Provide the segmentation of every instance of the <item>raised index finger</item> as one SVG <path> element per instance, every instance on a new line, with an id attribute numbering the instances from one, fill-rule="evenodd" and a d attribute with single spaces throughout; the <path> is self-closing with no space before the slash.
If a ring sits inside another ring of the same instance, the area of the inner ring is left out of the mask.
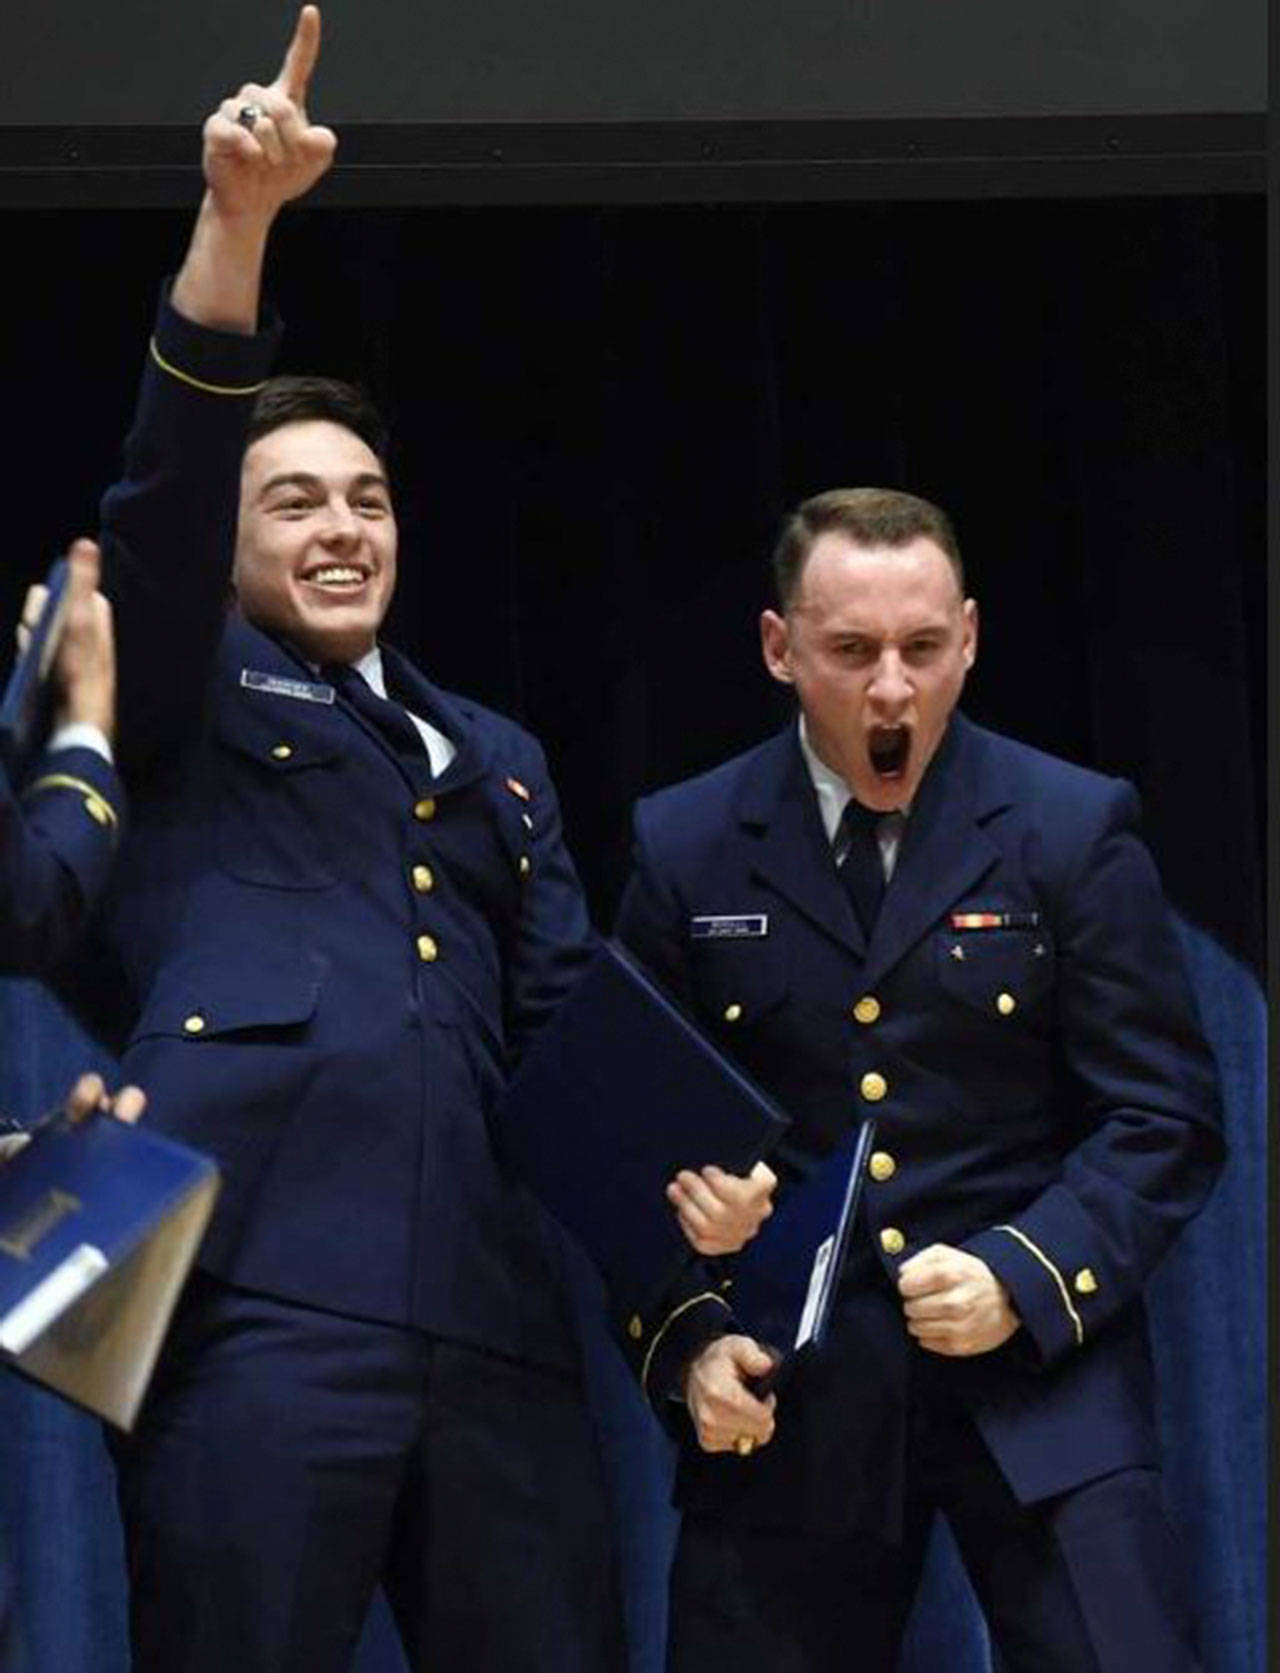
<path id="1" fill-rule="evenodd" d="M 309 81 L 318 57 L 320 42 L 321 23 L 319 7 L 309 4 L 303 6 L 299 13 L 293 36 L 285 53 L 275 84 L 297 105 L 304 106 Z"/>

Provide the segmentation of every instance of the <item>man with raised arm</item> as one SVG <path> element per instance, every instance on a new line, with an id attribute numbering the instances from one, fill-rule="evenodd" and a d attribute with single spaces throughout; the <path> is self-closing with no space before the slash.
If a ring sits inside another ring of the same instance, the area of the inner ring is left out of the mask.
<path id="1" fill-rule="evenodd" d="M 106 574 L 122 647 L 120 750 L 137 812 L 107 925 L 114 993 L 95 1005 L 150 1094 L 156 1125 L 215 1155 L 224 1173 L 220 1204 L 133 1438 L 117 1446 L 137 1673 L 339 1673 L 348 1667 L 375 1586 L 385 1586 L 411 1667 L 441 1673 L 605 1673 L 620 1662 L 619 1611 L 601 1471 L 552 1246 L 495 1166 L 485 1122 L 511 1063 L 555 1007 L 589 952 L 589 925 L 541 748 L 514 723 L 434 686 L 377 635 L 397 574 L 397 529 L 382 424 L 358 390 L 319 379 L 266 379 L 277 332 L 260 326 L 260 271 L 274 216 L 326 172 L 336 141 L 305 109 L 319 42 L 319 12 L 305 6 L 276 80 L 242 87 L 204 126 L 205 194 L 185 262 L 159 312 L 121 482 L 104 499 Z"/>

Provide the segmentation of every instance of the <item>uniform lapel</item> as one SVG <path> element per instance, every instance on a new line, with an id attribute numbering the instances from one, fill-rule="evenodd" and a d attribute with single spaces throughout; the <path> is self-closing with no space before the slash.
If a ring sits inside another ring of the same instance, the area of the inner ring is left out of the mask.
<path id="1" fill-rule="evenodd" d="M 792 726 L 765 745 L 754 764 L 739 804 L 740 823 L 753 840 L 752 874 L 810 919 L 816 927 L 862 958 L 866 940 L 840 882 L 818 808 L 816 794 L 800 749 L 796 726 Z"/>
<path id="2" fill-rule="evenodd" d="M 975 729 L 957 712 L 916 796 L 915 805 L 905 827 L 898 860 L 873 932 L 862 979 L 869 989 L 995 864 L 1001 853 L 982 822 L 1007 801 L 984 786 L 981 770 L 981 746 Z"/>

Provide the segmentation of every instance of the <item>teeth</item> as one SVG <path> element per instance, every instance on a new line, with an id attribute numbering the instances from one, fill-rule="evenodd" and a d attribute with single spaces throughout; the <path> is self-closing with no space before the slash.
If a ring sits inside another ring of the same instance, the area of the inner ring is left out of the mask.
<path id="1" fill-rule="evenodd" d="M 334 565 L 315 571 L 307 578 L 320 585 L 360 583 L 365 579 L 362 571 L 354 567 Z"/>

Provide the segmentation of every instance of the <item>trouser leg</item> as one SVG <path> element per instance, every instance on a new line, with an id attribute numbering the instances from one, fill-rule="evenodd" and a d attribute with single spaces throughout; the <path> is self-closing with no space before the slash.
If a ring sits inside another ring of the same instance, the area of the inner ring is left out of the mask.
<path id="1" fill-rule="evenodd" d="M 908 1614 L 923 1562 L 924 1527 L 915 1528 L 905 1544 L 891 1546 L 867 1537 L 815 1538 L 793 1530 L 737 1529 L 706 1516 L 687 1516 L 681 1528 L 671 1580 L 668 1673 L 818 1673 L 894 1673 Z"/>
<path id="2" fill-rule="evenodd" d="M 1161 1504 L 1159 1473 L 1148 1468 L 1117 1471 L 1060 1496 L 1027 1506 L 1020 1505 L 968 1417 L 958 1416 L 950 1427 L 950 1463 L 937 1491 L 987 1619 L 1005 1673 L 1195 1673 L 1197 1663 L 1175 1545 Z"/>
<path id="3" fill-rule="evenodd" d="M 425 1673 L 612 1673 L 623 1665 L 622 1614 L 614 1534 L 594 1427 L 580 1379 L 443 1341 L 435 1346 L 426 1387 L 419 1441 L 396 1507 L 385 1580 L 412 1669 Z"/>
<path id="4" fill-rule="evenodd" d="M 113 1442 L 128 1563 L 135 1673 L 346 1673 L 385 1554 L 396 1495 L 413 1439 L 429 1344 L 410 1333 L 291 1305 L 200 1277 L 183 1300 L 134 1437 Z"/>

